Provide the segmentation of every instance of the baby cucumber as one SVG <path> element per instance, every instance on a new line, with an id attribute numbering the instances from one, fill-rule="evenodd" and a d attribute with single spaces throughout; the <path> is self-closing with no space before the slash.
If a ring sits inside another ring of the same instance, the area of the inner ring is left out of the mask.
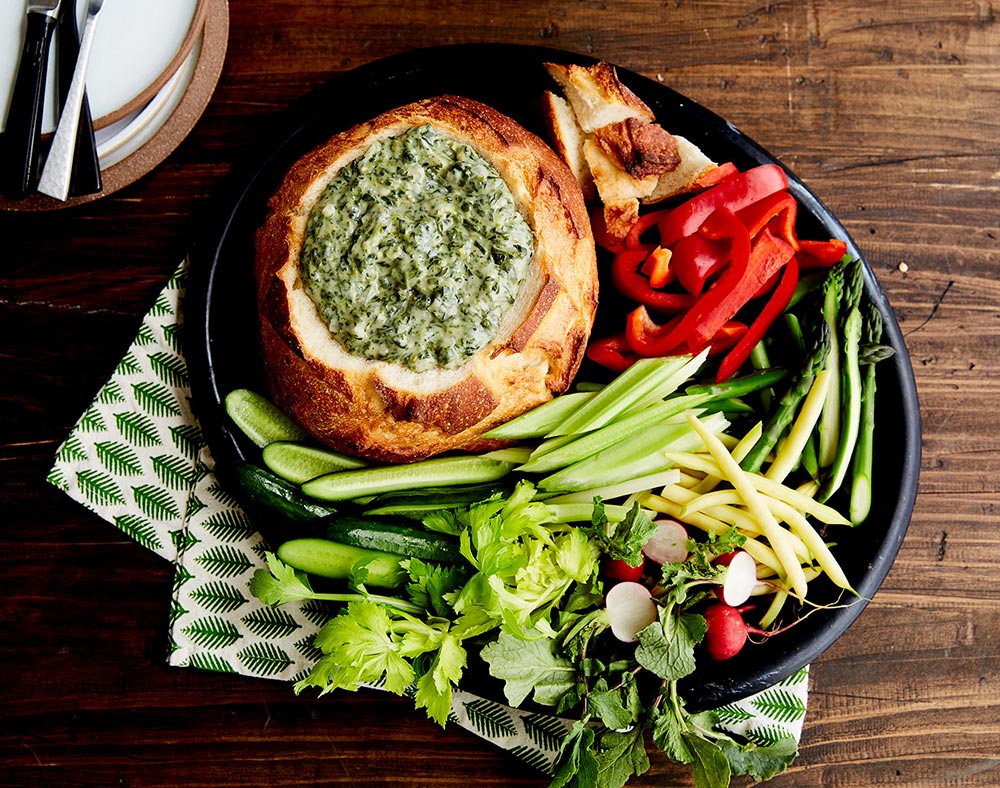
<path id="1" fill-rule="evenodd" d="M 236 479 L 249 501 L 250 506 L 269 513 L 279 515 L 289 520 L 300 522 L 306 522 L 334 514 L 337 510 L 304 495 L 299 487 L 251 463 L 238 463 L 234 468 Z"/>
<path id="2" fill-rule="evenodd" d="M 279 440 L 267 444 L 263 449 L 262 458 L 266 466 L 273 472 L 282 478 L 294 483 L 298 484 L 332 472 L 365 467 L 366 463 L 362 460 L 325 449 L 291 441 Z"/>
<path id="3" fill-rule="evenodd" d="M 350 580 L 356 571 L 363 567 L 367 573 L 364 578 L 363 584 L 381 588 L 399 588 L 407 581 L 408 573 L 399 565 L 406 559 L 402 556 L 340 543 L 320 538 L 301 538 L 288 541 L 280 545 L 276 553 L 280 560 L 296 569 L 311 575 L 338 580 Z"/>
<path id="4" fill-rule="evenodd" d="M 248 389 L 236 389 L 229 393 L 225 400 L 225 408 L 228 415 L 246 436 L 258 447 L 263 447 L 274 441 L 303 441 L 309 438 L 308 433 L 268 399 L 261 395 Z"/>
<path id="5" fill-rule="evenodd" d="M 321 500 L 331 501 L 350 500 L 395 491 L 433 486 L 454 486 L 495 481 L 507 475 L 514 464 L 477 456 L 457 456 L 436 458 L 400 465 L 384 466 L 336 472 L 313 479 L 302 485 L 302 489 L 306 494 Z"/>
<path id="6" fill-rule="evenodd" d="M 388 521 L 366 518 L 334 516 L 325 520 L 326 529 L 325 534 L 328 539 L 344 544 L 398 555 L 418 558 L 429 561 L 453 563 L 461 560 L 458 541 L 445 535 Z"/>

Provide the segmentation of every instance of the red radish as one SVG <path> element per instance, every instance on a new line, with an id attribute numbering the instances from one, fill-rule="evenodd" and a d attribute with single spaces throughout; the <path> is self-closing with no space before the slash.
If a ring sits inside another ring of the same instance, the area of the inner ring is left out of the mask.
<path id="1" fill-rule="evenodd" d="M 657 608 L 648 589 L 640 583 L 628 581 L 615 584 L 606 594 L 605 602 L 608 621 L 613 634 L 621 641 L 630 643 L 636 641 L 638 632 L 658 619 Z"/>
<path id="2" fill-rule="evenodd" d="M 641 577 L 644 569 L 645 561 L 641 555 L 638 566 L 633 566 L 620 559 L 608 559 L 604 564 L 604 575 L 610 579 L 620 581 L 636 581 Z"/>
<path id="3" fill-rule="evenodd" d="M 757 582 L 756 571 L 756 561 L 745 551 L 740 550 L 721 555 L 712 562 L 717 566 L 727 567 L 722 583 L 717 590 L 717 594 L 720 600 L 733 607 L 737 607 L 748 600 Z"/>
<path id="4" fill-rule="evenodd" d="M 656 529 L 643 547 L 643 553 L 649 558 L 659 564 L 665 564 L 685 561 L 688 557 L 687 543 L 688 535 L 684 526 L 680 523 L 673 520 L 655 520 Z"/>
<path id="5" fill-rule="evenodd" d="M 709 656 L 713 659 L 721 661 L 731 658 L 740 652 L 747 639 L 749 630 L 739 611 L 735 608 L 721 602 L 710 605 L 703 613 L 707 627 L 703 643 Z"/>

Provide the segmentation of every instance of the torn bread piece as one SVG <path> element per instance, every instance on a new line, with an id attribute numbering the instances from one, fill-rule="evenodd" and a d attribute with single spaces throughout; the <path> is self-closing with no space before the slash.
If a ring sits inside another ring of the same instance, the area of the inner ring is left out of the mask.
<path id="1" fill-rule="evenodd" d="M 595 184 L 583 151 L 585 137 L 568 102 L 562 97 L 547 90 L 542 96 L 541 109 L 549 136 L 557 153 L 566 163 L 576 178 L 586 199 L 591 200 L 596 199 Z"/>
<path id="2" fill-rule="evenodd" d="M 681 161 L 678 151 L 678 146 L 673 136 L 659 125 L 631 118 L 601 127 L 594 131 L 593 138 L 598 147 L 626 173 L 635 179 L 645 179 L 654 176 L 658 177 L 677 169 Z"/>
<path id="3" fill-rule="evenodd" d="M 652 204 L 694 190 L 697 186 L 700 179 L 719 165 L 703 153 L 698 147 L 682 136 L 673 135 L 677 148 L 679 162 L 676 168 L 661 175 L 651 193 L 642 198 L 643 204 Z"/>
<path id="4" fill-rule="evenodd" d="M 546 63 L 544 67 L 564 92 L 565 98 L 548 91 L 543 97 L 542 107 L 549 132 L 560 155 L 570 166 L 588 199 L 598 199 L 602 203 L 605 225 L 610 236 L 621 239 L 638 217 L 640 204 L 653 204 L 695 189 L 700 178 L 717 165 L 688 140 L 671 134 L 657 122 L 651 109 L 619 80 L 615 67 L 604 61 L 588 66 Z"/>
<path id="5" fill-rule="evenodd" d="M 653 175 L 642 178 L 633 177 L 620 167 L 617 161 L 606 153 L 593 135 L 584 141 L 584 154 L 601 200 L 606 229 L 613 238 L 624 238 L 632 224 L 638 219 L 640 199 L 644 196 L 652 193 L 658 182 L 658 176 Z"/>
<path id="6" fill-rule="evenodd" d="M 587 67 L 574 64 L 567 65 L 551 63 L 544 63 L 545 68 L 562 89 L 575 114 L 577 122 L 585 133 L 590 133 L 603 126 L 632 118 L 650 122 L 655 121 L 655 115 L 648 106 L 619 80 L 615 67 L 603 61 Z"/>

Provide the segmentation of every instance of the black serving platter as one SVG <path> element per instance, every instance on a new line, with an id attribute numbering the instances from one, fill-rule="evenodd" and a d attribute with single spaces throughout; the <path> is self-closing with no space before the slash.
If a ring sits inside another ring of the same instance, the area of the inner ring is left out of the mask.
<path id="1" fill-rule="evenodd" d="M 224 485 L 235 461 L 259 459 L 254 449 L 229 427 L 222 404 L 227 393 L 238 386 L 266 391 L 258 348 L 257 315 L 252 277 L 254 233 L 263 220 L 269 196 L 295 160 L 336 132 L 407 102 L 445 93 L 460 94 L 490 104 L 544 138 L 537 102 L 543 91 L 554 87 L 542 65 L 545 61 L 591 63 L 588 56 L 540 47 L 474 44 L 419 50 L 381 60 L 337 76 L 277 117 L 273 131 L 232 174 L 208 212 L 206 224 L 190 256 L 191 264 L 185 308 L 186 353 L 189 358 L 194 406 Z M 873 508 L 867 522 L 856 529 L 842 528 L 830 537 L 837 542 L 836 553 L 860 598 L 853 604 L 819 611 L 783 635 L 745 649 L 735 658 L 723 663 L 703 662 L 681 688 L 690 709 L 714 708 L 763 690 L 816 660 L 856 619 L 888 574 L 907 529 L 917 489 L 920 458 L 920 416 L 912 369 L 895 317 L 869 266 L 865 263 L 865 295 L 882 311 L 886 341 L 897 353 L 878 367 L 876 472 Z M 661 84 L 621 68 L 620 78 L 652 108 L 667 130 L 687 137 L 717 162 L 732 161 L 741 169 L 778 160 L 719 116 Z M 794 174 L 789 172 L 790 189 L 799 201 L 799 232 L 802 238 L 842 238 L 852 254 L 864 257 L 836 218 Z M 601 324 L 616 307 L 613 299 L 603 300 L 594 336 L 602 336 Z"/>

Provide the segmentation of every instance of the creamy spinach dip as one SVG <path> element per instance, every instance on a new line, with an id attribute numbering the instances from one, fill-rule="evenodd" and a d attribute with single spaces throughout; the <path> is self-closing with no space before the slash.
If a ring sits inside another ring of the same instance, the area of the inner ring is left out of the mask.
<path id="1" fill-rule="evenodd" d="M 309 216 L 301 258 L 301 279 L 333 336 L 355 355 L 402 364 L 418 372 L 437 367 L 454 368 L 465 362 L 493 338 L 526 273 L 534 248 L 533 234 L 500 174 L 474 148 L 447 137 L 427 124 L 376 143 L 334 177 Z"/>

